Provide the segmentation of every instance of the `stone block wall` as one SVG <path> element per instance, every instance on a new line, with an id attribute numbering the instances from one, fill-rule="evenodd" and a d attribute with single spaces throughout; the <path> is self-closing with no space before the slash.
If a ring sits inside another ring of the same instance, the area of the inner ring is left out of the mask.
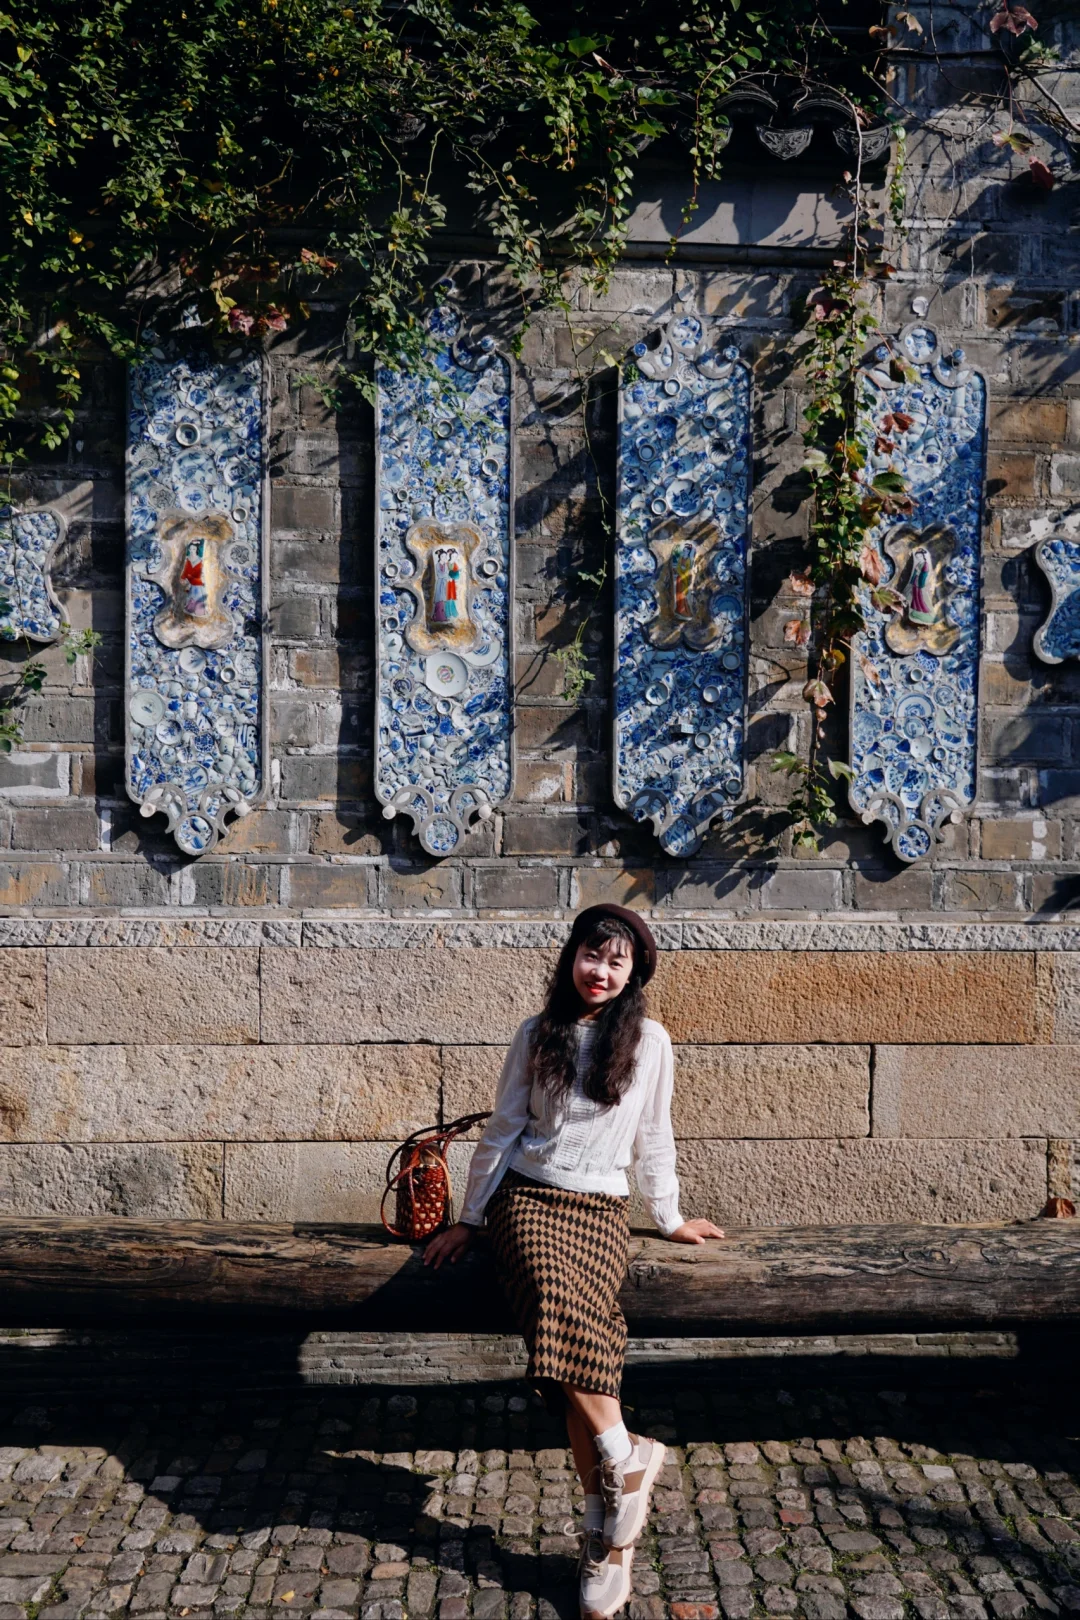
<path id="1" fill-rule="evenodd" d="M 0 1057 L 0 1211 L 279 1220 L 377 1220 L 385 1160 L 400 1137 L 426 1123 L 490 1106 L 502 1058 L 516 1024 L 536 1007 L 563 928 L 554 925 L 309 923 L 277 924 L 55 923 L 8 924 L 0 962 L 9 1020 Z M 1049 927 L 1032 941 L 1021 926 L 922 929 L 689 924 L 661 926 L 662 957 L 649 1008 L 667 1026 L 676 1048 L 675 1124 L 686 1210 L 734 1225 L 1032 1218 L 1049 1194 L 1071 1191 L 1073 1143 L 1080 1135 L 1080 938 Z M 462 1141 L 452 1151 L 460 1185 L 472 1146 Z"/>
<path id="2" fill-rule="evenodd" d="M 1065 137 L 1033 117 L 1034 154 L 1053 167 L 1053 192 L 1032 185 L 1027 156 L 993 146 L 1001 72 L 987 59 L 986 17 L 937 6 L 933 23 L 949 72 L 914 38 L 890 85 L 908 124 L 907 219 L 879 316 L 893 333 L 927 300 L 927 319 L 986 376 L 989 396 L 978 795 L 969 816 L 926 861 L 903 868 L 884 851 L 880 830 L 843 816 L 814 855 L 793 850 L 779 813 L 790 786 L 769 767 L 778 747 L 806 750 L 805 659 L 784 642 L 788 574 L 802 559 L 800 301 L 834 253 L 836 153 L 797 172 L 737 148 L 672 259 L 665 220 L 679 218 L 686 178 L 646 159 L 625 261 L 604 294 L 569 280 L 566 309 L 532 318 L 518 363 L 515 540 L 517 562 L 516 793 L 450 860 L 428 860 L 401 821 L 383 821 L 372 793 L 373 453 L 371 412 L 358 399 L 329 410 L 318 385 L 347 320 L 332 285 L 306 325 L 271 346 L 271 773 L 265 804 L 199 861 L 181 856 L 159 817 L 144 821 L 123 791 L 123 371 L 96 363 L 69 444 L 17 475 L 15 497 L 59 509 L 69 521 L 55 579 L 74 626 L 100 631 L 101 647 L 72 665 L 47 648 L 45 688 L 26 705 L 23 746 L 0 760 L 0 971 L 9 1015 L 0 1036 L 0 1209 L 370 1218 L 388 1145 L 407 1128 L 486 1102 L 512 1026 L 535 1007 L 551 952 L 576 907 L 611 898 L 645 910 L 666 946 L 653 1006 L 678 1044 L 682 1167 L 694 1208 L 730 1222 L 1023 1216 L 1071 1183 L 1072 1143 L 1079 1137 L 1080 933 L 1068 920 L 1080 896 L 1080 664 L 1040 665 L 1031 648 L 1050 596 L 1031 554 L 1042 523 L 1080 502 L 1080 307 L 1073 170 Z M 610 564 L 615 434 L 613 360 L 664 319 L 685 287 L 701 313 L 735 332 L 754 363 L 755 453 L 747 796 L 731 824 L 717 826 L 693 860 L 665 858 L 649 831 L 614 809 L 610 782 L 611 589 L 583 578 Z M 460 255 L 439 264 L 476 320 L 507 340 L 521 307 L 494 255 Z M 1072 119 L 1080 118 L 1076 23 L 1044 17 L 1038 39 L 1059 46 L 1065 66 L 1040 81 Z M 591 681 L 572 702 L 557 654 L 583 626 Z"/>

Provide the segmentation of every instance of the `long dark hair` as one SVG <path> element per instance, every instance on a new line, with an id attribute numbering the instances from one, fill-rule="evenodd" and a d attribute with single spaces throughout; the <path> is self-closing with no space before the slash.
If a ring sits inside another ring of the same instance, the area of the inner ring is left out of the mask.
<path id="1" fill-rule="evenodd" d="M 582 1002 L 573 982 L 573 966 L 579 946 L 594 948 L 610 940 L 624 940 L 633 951 L 634 965 L 623 992 L 603 1006 L 592 1021 L 597 1032 L 591 1065 L 582 1082 L 585 1096 L 605 1106 L 617 1105 L 631 1084 L 645 1010 L 642 948 L 630 928 L 616 918 L 601 917 L 584 938 L 569 940 L 563 948 L 549 984 L 545 1004 L 531 1035 L 530 1060 L 532 1079 L 556 1095 L 568 1092 L 574 1083 L 576 1050 L 575 1024 L 583 1012 Z"/>

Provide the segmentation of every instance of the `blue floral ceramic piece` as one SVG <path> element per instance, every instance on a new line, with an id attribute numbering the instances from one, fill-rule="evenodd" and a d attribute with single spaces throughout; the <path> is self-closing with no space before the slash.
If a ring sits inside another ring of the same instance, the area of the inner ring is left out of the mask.
<path id="1" fill-rule="evenodd" d="M 861 587 L 866 629 L 855 640 L 852 665 L 850 802 L 866 824 L 881 820 L 896 854 L 905 862 L 922 858 L 942 836 L 945 821 L 958 821 L 975 796 L 982 496 L 985 476 L 986 382 L 964 365 L 962 350 L 943 353 L 936 331 L 921 322 L 904 329 L 897 346 L 898 358 L 918 376 L 898 379 L 879 352 L 864 371 L 862 437 L 867 456 L 866 481 L 886 470 L 899 471 L 909 483 L 915 505 L 912 514 L 882 518 L 869 538 L 882 557 L 883 585 L 892 592 L 887 609 L 873 604 L 869 585 Z"/>
<path id="2" fill-rule="evenodd" d="M 223 355 L 195 338 L 156 348 L 132 368 L 128 436 L 128 645 L 126 694 L 127 788 L 145 817 L 162 812 L 181 850 L 196 857 L 215 847 L 231 814 L 246 815 L 265 786 L 264 730 L 265 648 L 264 388 L 262 354 L 239 348 Z"/>
<path id="3" fill-rule="evenodd" d="M 1051 611 L 1034 637 L 1034 651 L 1044 663 L 1058 664 L 1069 658 L 1080 658 L 1080 512 L 1063 519 L 1056 532 L 1039 543 L 1035 549 L 1035 559 L 1048 580 L 1052 596 Z"/>
<path id="4" fill-rule="evenodd" d="M 486 337 L 471 343 L 462 336 L 460 313 L 444 305 L 428 319 L 428 368 L 410 372 L 379 368 L 377 379 L 378 485 L 376 747 L 375 789 L 387 819 L 404 812 L 430 855 L 452 854 L 474 818 L 487 819 L 512 788 L 511 700 L 512 555 L 510 542 L 512 377 L 509 363 Z"/>
<path id="5" fill-rule="evenodd" d="M 50 571 L 51 560 L 63 533 L 63 520 L 56 514 L 47 510 L 25 511 L 6 505 L 0 508 L 0 640 L 30 640 L 45 643 L 57 640 L 65 629 L 66 617 L 53 592 Z"/>
<path id="6" fill-rule="evenodd" d="M 705 328 L 683 297 L 654 347 L 636 344 L 621 376 L 617 506 L 614 794 L 617 805 L 651 824 L 665 851 L 678 857 L 693 854 L 713 820 L 730 818 L 743 791 L 747 662 L 747 562 L 751 461 L 751 373 L 733 346 L 717 351 L 720 335 Z"/>

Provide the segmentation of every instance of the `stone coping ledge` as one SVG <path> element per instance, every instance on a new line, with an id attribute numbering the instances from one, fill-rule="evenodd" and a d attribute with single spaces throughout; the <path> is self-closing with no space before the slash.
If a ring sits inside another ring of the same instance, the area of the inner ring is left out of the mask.
<path id="1" fill-rule="evenodd" d="M 519 921 L 364 919 L 178 917 L 173 913 L 130 916 L 0 917 L 0 949 L 107 947 L 263 947 L 330 949 L 531 949 L 557 947 L 566 939 L 571 919 Z M 660 950 L 851 952 L 947 951 L 974 952 L 1080 951 L 1080 922 L 879 922 L 848 920 L 650 921 Z"/>

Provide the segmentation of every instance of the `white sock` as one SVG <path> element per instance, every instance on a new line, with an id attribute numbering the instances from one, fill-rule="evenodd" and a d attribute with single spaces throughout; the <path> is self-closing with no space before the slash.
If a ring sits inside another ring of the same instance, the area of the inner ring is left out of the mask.
<path id="1" fill-rule="evenodd" d="M 584 1499 L 584 1528 L 586 1532 L 603 1530 L 605 1513 L 603 1497 L 597 1494 L 586 1493 Z"/>
<path id="2" fill-rule="evenodd" d="M 622 1421 L 595 1437 L 595 1444 L 603 1462 L 620 1462 L 625 1460 L 631 1455 L 632 1447 L 626 1427 Z"/>

